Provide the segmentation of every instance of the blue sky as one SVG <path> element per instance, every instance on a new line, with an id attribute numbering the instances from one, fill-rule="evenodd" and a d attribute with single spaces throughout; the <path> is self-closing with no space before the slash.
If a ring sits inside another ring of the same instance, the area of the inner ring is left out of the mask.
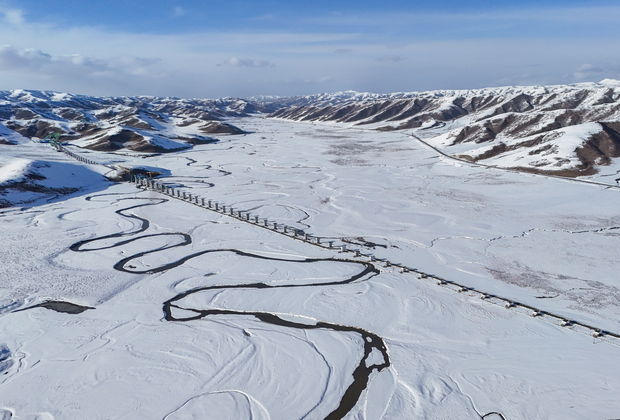
<path id="1" fill-rule="evenodd" d="M 44 89 L 96 95 L 148 95 L 190 97 L 207 97 L 306 94 L 347 90 L 383 92 L 478 88 L 493 86 L 574 83 L 620 77 L 620 1 L 500 1 L 349 1 L 256 1 L 242 0 L 212 1 L 80 1 L 0 0 L 0 89 Z"/>

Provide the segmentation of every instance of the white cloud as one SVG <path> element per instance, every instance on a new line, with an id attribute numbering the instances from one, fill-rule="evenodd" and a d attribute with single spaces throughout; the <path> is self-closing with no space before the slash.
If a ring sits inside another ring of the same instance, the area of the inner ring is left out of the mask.
<path id="1" fill-rule="evenodd" d="M 181 17 L 186 15 L 186 10 L 181 7 L 178 6 L 174 8 L 174 12 L 173 13 L 174 17 Z"/>
<path id="2" fill-rule="evenodd" d="M 582 72 L 589 72 L 600 73 L 604 71 L 603 69 L 597 66 L 595 66 L 591 64 L 584 64 L 580 66 L 575 70 Z"/>
<path id="3" fill-rule="evenodd" d="M 605 71 L 603 68 L 589 64 L 583 64 L 575 69 L 573 76 L 576 80 L 583 80 L 591 78 L 595 76 L 599 78 L 599 75 Z"/>
<path id="4" fill-rule="evenodd" d="M 223 63 L 227 66 L 238 67 L 252 67 L 256 68 L 271 67 L 275 67 L 275 64 L 269 62 L 265 60 L 247 59 L 242 59 L 235 57 L 231 57 Z"/>
<path id="5" fill-rule="evenodd" d="M 7 10 L 0 8 L 0 42 L 11 45 L 0 47 L 0 89 L 45 89 L 97 95 L 169 95 L 183 97 L 206 97 L 307 94 L 330 90 L 349 90 L 383 92 L 482 87 L 517 84 L 550 84 L 600 80 L 606 77 L 618 78 L 620 60 L 608 54 L 617 47 L 617 37 L 567 40 L 561 37 L 544 38 L 527 34 L 528 38 L 463 38 L 458 35 L 440 40 L 402 35 L 397 37 L 379 36 L 361 31 L 346 32 L 340 27 L 332 33 L 293 32 L 280 30 L 255 32 L 245 31 L 200 32 L 176 34 L 131 33 L 111 30 L 101 27 L 65 27 L 49 23 L 32 22 L 19 13 L 13 20 L 18 26 L 7 23 Z"/>
<path id="6" fill-rule="evenodd" d="M 0 46 L 0 69 L 5 70 L 12 70 L 16 69 L 23 70 L 36 70 L 47 64 L 51 63 L 52 57 L 48 54 L 43 53 L 39 50 L 32 49 L 18 50 L 9 45 Z"/>
<path id="7" fill-rule="evenodd" d="M 9 24 L 14 26 L 18 26 L 24 24 L 25 21 L 23 16 L 23 12 L 20 10 L 15 9 L 11 9 L 4 12 L 3 20 Z"/>
<path id="8" fill-rule="evenodd" d="M 108 60 L 89 57 L 79 54 L 55 56 L 33 49 L 19 50 L 9 45 L 0 47 L 0 71 L 15 71 L 35 73 L 41 75 L 64 78 L 78 78 L 82 79 L 108 77 L 148 76 L 148 68 L 160 62 L 160 58 L 144 58 L 132 56 L 118 56 L 107 59 Z"/>
<path id="9" fill-rule="evenodd" d="M 127 56 L 118 56 L 110 58 L 107 62 L 109 67 L 128 74 L 137 75 L 147 75 L 148 69 L 162 62 L 162 58 L 147 58 L 125 55 Z"/>

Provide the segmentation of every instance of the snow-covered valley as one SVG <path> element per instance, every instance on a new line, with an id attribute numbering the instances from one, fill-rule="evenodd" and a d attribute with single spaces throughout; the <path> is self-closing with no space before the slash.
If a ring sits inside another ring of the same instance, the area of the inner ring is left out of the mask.
<path id="1" fill-rule="evenodd" d="M 611 335 L 594 337 L 588 329 L 560 326 L 555 318 L 531 315 L 521 307 L 506 308 L 467 290 L 457 293 L 453 288 L 382 263 L 383 259 L 614 333 L 620 332 L 620 286 L 617 281 L 620 190 L 612 178 L 590 177 L 600 184 L 502 170 L 451 159 L 426 146 L 406 131 L 380 131 L 334 122 L 297 122 L 263 118 L 226 116 L 225 121 L 246 133 L 221 136 L 219 141 L 161 155 L 120 150 L 116 153 L 65 146 L 70 151 L 102 165 L 83 164 L 45 144 L 21 141 L 0 146 L 0 183 L 7 206 L 0 211 L 2 270 L 0 281 L 0 411 L 0 417 L 23 419 L 340 419 L 522 419 L 619 418 L 620 341 Z M 158 182 L 304 232 L 361 254 L 315 244 L 127 182 L 115 183 L 103 177 L 115 166 L 160 173 Z M 91 308 L 72 314 L 34 305 L 62 301 Z M 619 168 L 612 159 L 604 172 L 612 175 Z"/>

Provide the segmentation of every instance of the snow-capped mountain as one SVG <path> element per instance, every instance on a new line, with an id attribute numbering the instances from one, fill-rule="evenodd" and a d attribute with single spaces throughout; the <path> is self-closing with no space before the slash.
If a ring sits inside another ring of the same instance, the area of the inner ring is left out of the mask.
<path id="1" fill-rule="evenodd" d="M 315 121 L 347 123 L 383 131 L 404 130 L 453 156 L 486 164 L 537 172 L 548 172 L 566 176 L 592 175 L 597 172 L 597 167 L 611 163 L 611 158 L 620 157 L 620 82 L 608 79 L 598 83 L 586 83 L 570 85 L 492 88 L 473 90 L 438 91 L 390 94 L 386 95 L 351 92 L 315 96 L 288 100 L 289 106 L 272 113 L 271 117 L 302 121 Z"/>
<path id="2" fill-rule="evenodd" d="M 244 133 L 241 129 L 224 121 L 232 117 L 246 117 L 258 114 L 290 120 L 342 123 L 380 131 L 403 131 L 456 158 L 491 165 L 527 171 L 574 177 L 594 175 L 620 155 L 620 82 L 608 79 L 598 83 L 586 83 L 569 85 L 489 88 L 474 90 L 443 90 L 424 92 L 377 94 L 350 91 L 291 97 L 259 96 L 250 98 L 194 99 L 162 98 L 150 96 L 128 97 L 94 97 L 44 91 L 17 90 L 0 92 L 0 142 L 9 144 L 32 139 L 42 139 L 53 132 L 76 146 L 97 150 L 112 151 L 124 148 L 139 152 L 169 152 L 215 141 L 212 135 Z"/>
<path id="3" fill-rule="evenodd" d="M 196 99 L 160 98 L 147 96 L 135 97 L 94 97 L 44 91 L 13 90 L 0 92 L 0 142 L 9 144 L 22 142 L 26 139 L 43 139 L 50 134 L 59 133 L 64 141 L 69 141 L 78 146 L 96 150 L 114 151 L 123 148 L 143 152 L 166 152 L 187 148 L 194 144 L 208 143 L 216 140 L 206 135 L 221 134 L 240 134 L 242 130 L 221 120 L 227 117 L 244 116 L 249 112 L 257 112 L 248 101 L 231 98 L 214 100 Z"/>

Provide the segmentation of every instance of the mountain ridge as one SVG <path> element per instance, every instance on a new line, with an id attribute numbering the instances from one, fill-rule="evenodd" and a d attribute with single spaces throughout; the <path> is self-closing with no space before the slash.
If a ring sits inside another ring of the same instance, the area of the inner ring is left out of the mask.
<path id="1" fill-rule="evenodd" d="M 241 134 L 245 132 L 226 120 L 256 115 L 305 122 L 342 123 L 374 130 L 404 132 L 421 139 L 450 156 L 464 160 L 530 172 L 547 173 L 572 177 L 593 175 L 620 156 L 620 80 L 606 79 L 598 83 L 591 82 L 566 85 L 507 86 L 491 88 L 414 92 L 376 93 L 349 91 L 290 97 L 268 96 L 211 99 L 146 96 L 111 96 L 99 97 L 58 92 L 20 89 L 0 92 L 0 144 L 15 144 L 28 139 L 40 140 L 55 132 L 75 146 L 105 151 L 125 149 L 143 153 L 173 152 L 201 144 L 217 141 L 212 135 Z"/>
<path id="2" fill-rule="evenodd" d="M 390 94 L 384 95 L 349 93 L 348 100 L 337 94 L 332 97 L 323 97 L 305 105 L 291 106 L 271 113 L 270 117 L 297 121 L 343 123 L 384 131 L 407 131 L 452 156 L 471 161 L 531 172 L 548 173 L 571 177 L 594 175 L 600 166 L 609 165 L 613 158 L 620 157 L 620 81 L 606 79 L 598 83 L 583 83 L 570 85 L 506 87 L 471 90 L 449 90 Z"/>
<path id="3" fill-rule="evenodd" d="M 214 100 L 200 99 L 159 98 L 154 96 L 122 97 L 99 97 L 56 92 L 18 89 L 10 91 L 0 91 L 0 142 L 4 144 L 14 144 L 30 139 L 42 139 L 51 134 L 60 134 L 65 141 L 71 141 L 73 145 L 96 150 L 112 151 L 124 149 L 148 153 L 170 152 L 191 147 L 196 144 L 218 141 L 209 135 L 218 134 L 240 134 L 244 131 L 222 120 L 231 117 L 247 116 L 249 112 L 258 112 L 246 101 L 234 98 L 226 98 Z"/>

